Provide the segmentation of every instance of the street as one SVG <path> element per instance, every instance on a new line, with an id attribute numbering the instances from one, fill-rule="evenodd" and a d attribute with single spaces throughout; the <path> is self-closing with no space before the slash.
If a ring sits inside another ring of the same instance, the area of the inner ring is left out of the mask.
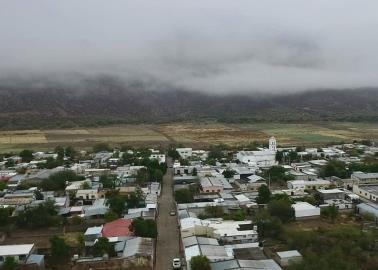
<path id="1" fill-rule="evenodd" d="M 171 216 L 170 212 L 174 207 L 174 200 L 172 192 L 173 174 L 172 169 L 168 167 L 167 171 L 167 172 L 164 176 L 162 186 L 162 192 L 159 201 L 159 212 L 157 220 L 158 233 L 156 251 L 156 270 L 163 270 L 172 269 L 172 259 L 180 257 L 179 248 L 179 234 L 177 220 L 177 216 Z M 167 159 L 168 166 L 171 164 L 170 159 Z"/>

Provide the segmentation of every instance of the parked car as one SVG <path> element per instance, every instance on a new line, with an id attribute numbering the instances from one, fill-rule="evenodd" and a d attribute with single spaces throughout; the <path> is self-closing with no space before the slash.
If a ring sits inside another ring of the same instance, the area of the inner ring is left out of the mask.
<path id="1" fill-rule="evenodd" d="M 176 215 L 176 211 L 175 210 L 171 210 L 170 213 L 171 216 L 175 216 Z"/>
<path id="2" fill-rule="evenodd" d="M 180 269 L 181 267 L 181 262 L 180 258 L 174 258 L 172 261 L 173 269 Z"/>

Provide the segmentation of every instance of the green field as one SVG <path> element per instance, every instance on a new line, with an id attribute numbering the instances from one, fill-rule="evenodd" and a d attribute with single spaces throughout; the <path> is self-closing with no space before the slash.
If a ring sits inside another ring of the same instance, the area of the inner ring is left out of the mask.
<path id="1" fill-rule="evenodd" d="M 32 130 L 0 131 L 0 152 L 18 151 L 25 148 L 30 148 L 36 150 L 44 150 L 51 149 L 58 145 L 71 145 L 79 149 L 87 149 L 99 142 L 106 142 L 113 145 L 129 144 L 138 146 L 143 145 L 154 147 L 165 146 L 172 143 L 178 143 L 195 147 L 201 147 L 213 144 L 223 143 L 234 146 L 245 145 L 253 141 L 267 141 L 269 136 L 276 136 L 279 145 L 296 145 L 317 146 L 332 142 L 338 142 L 342 141 L 349 142 L 363 139 L 378 140 L 378 123 L 318 122 L 320 123 L 292 124 L 266 123 L 250 124 L 195 123 L 178 123 L 154 125 L 124 125 L 93 128 L 85 128 L 50 130 Z"/>

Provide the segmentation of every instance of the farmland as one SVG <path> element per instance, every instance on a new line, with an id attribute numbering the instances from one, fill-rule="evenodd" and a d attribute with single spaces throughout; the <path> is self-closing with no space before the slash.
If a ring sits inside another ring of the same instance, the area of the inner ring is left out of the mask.
<path id="1" fill-rule="evenodd" d="M 82 149 L 89 148 L 98 142 L 107 142 L 114 145 L 126 144 L 133 145 L 144 145 L 154 147 L 165 146 L 172 143 L 193 146 L 204 146 L 222 143 L 234 146 L 242 146 L 254 141 L 266 141 L 269 136 L 275 136 L 280 145 L 322 145 L 330 142 L 349 141 L 365 139 L 378 140 L 378 123 L 323 122 L 294 124 L 268 123 L 246 124 L 226 124 L 210 122 L 208 123 L 179 123 L 144 125 L 123 125 L 88 128 L 26 130 L 0 131 L 0 152 L 18 151 L 25 148 L 29 148 L 37 150 L 51 149 L 57 145 L 70 145 Z"/>

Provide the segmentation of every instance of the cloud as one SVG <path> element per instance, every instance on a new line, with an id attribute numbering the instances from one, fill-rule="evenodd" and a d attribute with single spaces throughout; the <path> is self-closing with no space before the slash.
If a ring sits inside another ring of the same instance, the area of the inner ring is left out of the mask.
<path id="1" fill-rule="evenodd" d="M 110 1 L 88 0 L 49 1 L 45 0 L 24 1 L 18 0 L 1 0 L 0 5 L 0 68 L 2 78 L 30 76 L 61 77 L 66 78 L 67 74 L 81 74 L 85 75 L 108 74 L 128 80 L 134 79 L 159 82 L 177 87 L 215 93 L 250 93 L 261 92 L 278 93 L 320 88 L 352 88 L 378 85 L 378 36 L 375 31 L 378 27 L 378 1 L 327 0 L 309 1 L 296 0 L 276 1 L 241 0 L 237 1 L 216 0 L 208 1 L 178 1 L 114 0 Z"/>

